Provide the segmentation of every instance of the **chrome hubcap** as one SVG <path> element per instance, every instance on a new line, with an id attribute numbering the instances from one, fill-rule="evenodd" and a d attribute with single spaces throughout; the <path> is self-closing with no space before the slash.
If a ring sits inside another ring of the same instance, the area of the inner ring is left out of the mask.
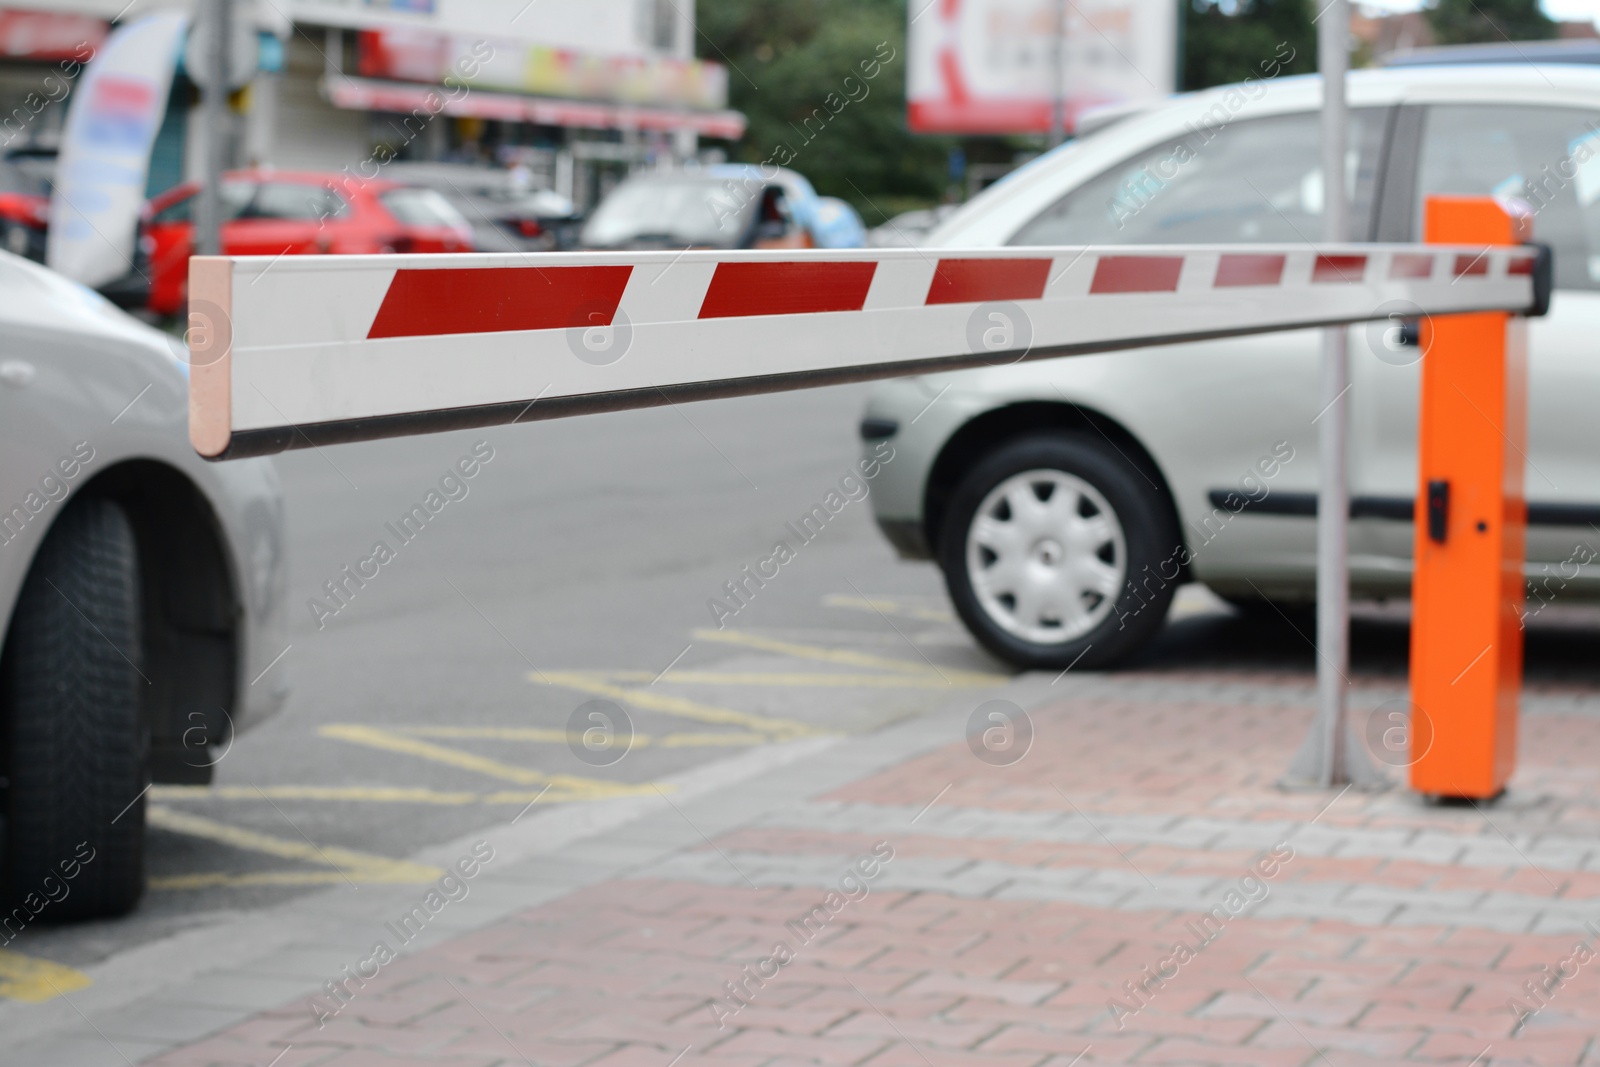
<path id="1" fill-rule="evenodd" d="M 974 593 L 985 613 L 1007 633 L 1036 644 L 1059 644 L 1074 640 L 1097 628 L 1111 612 L 1127 573 L 1125 535 L 1119 519 L 1104 496 L 1089 483 L 1064 471 L 1043 469 L 1014 474 L 992 489 L 974 515 L 967 537 L 967 565 Z"/>

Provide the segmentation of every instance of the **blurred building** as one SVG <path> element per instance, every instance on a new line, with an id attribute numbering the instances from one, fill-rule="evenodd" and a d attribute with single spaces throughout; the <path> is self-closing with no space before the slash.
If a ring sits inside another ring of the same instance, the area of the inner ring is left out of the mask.
<path id="1" fill-rule="evenodd" d="M 228 152 L 234 163 L 371 174 L 390 160 L 475 162 L 525 166 L 535 181 L 587 205 L 634 165 L 694 157 L 702 138 L 735 139 L 743 134 L 744 118 L 727 109 L 727 70 L 694 58 L 694 0 L 232 0 L 236 34 L 254 40 L 255 63 L 233 92 Z M 66 110 L 52 102 L 33 115 L 27 100 L 59 64 L 100 41 L 128 0 L 0 0 L 0 108 L 28 113 L 27 131 L 5 146 L 47 152 Z M 152 193 L 196 172 L 207 131 L 198 123 L 197 91 L 182 64 L 152 165 Z M 195 8 L 195 0 L 139 0 L 123 18 L 161 8 Z"/>
<path id="2" fill-rule="evenodd" d="M 1434 46 L 1437 42 L 1425 13 L 1421 11 L 1386 13 L 1358 8 L 1351 13 L 1351 34 L 1367 62 L 1379 63 L 1388 56 Z M 1557 37 L 1562 40 L 1580 40 L 1600 38 L 1600 32 L 1593 21 L 1557 21 Z"/>

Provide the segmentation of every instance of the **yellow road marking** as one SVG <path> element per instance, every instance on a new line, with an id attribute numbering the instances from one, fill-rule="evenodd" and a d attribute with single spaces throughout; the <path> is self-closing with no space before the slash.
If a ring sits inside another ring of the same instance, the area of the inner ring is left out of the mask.
<path id="1" fill-rule="evenodd" d="M 673 671 L 660 679 L 660 683 L 695 684 L 741 686 L 850 688 L 892 688 L 896 689 L 943 688 L 948 684 L 936 675 L 834 673 Z M 657 676 L 646 671 L 606 671 L 604 676 L 621 681 L 651 681 Z M 964 686 L 989 685 L 988 681 L 979 682 L 970 678 L 952 683 Z"/>
<path id="2" fill-rule="evenodd" d="M 0 997 L 30 1003 L 41 1003 L 66 993 L 84 988 L 92 984 L 92 980 L 81 971 L 46 960 L 30 957 L 7 950 L 0 950 Z"/>
<path id="3" fill-rule="evenodd" d="M 579 798 L 562 790 L 518 791 L 487 793 L 382 787 L 345 787 L 271 786 L 265 787 L 168 785 L 152 787 L 150 797 L 157 801 L 187 801 L 213 799 L 257 801 L 262 800 L 307 800 L 341 802 L 407 803 L 443 806 L 526 803 L 541 795 L 547 804 Z"/>
<path id="4" fill-rule="evenodd" d="M 900 615 L 924 621 L 953 622 L 954 618 L 949 612 L 888 599 L 864 598 L 850 594 L 827 594 L 822 599 L 822 605 L 876 613 Z"/>
<path id="5" fill-rule="evenodd" d="M 156 890 L 177 891 L 224 887 L 272 886 L 277 887 L 310 886 L 354 883 L 358 885 L 387 884 L 425 884 L 436 879 L 389 879 L 370 877 L 366 871 L 343 872 L 332 870 L 311 871 L 269 871 L 238 874 L 211 872 L 152 878 L 148 882 L 149 889 Z"/>
<path id="6" fill-rule="evenodd" d="M 444 873 L 440 868 L 399 860 L 331 845 L 317 846 L 305 841 L 296 841 L 230 825 L 189 813 L 154 805 L 147 809 L 146 818 L 149 825 L 170 831 L 210 840 L 236 848 L 332 868 L 333 876 L 378 883 L 420 884 L 433 881 Z"/>
<path id="7" fill-rule="evenodd" d="M 152 787 L 149 795 L 153 801 L 180 802 L 214 799 L 255 801 L 266 800 L 311 800 L 337 802 L 406 803 L 442 806 L 528 804 L 539 798 L 542 805 L 592 798 L 552 787 L 547 789 L 497 791 L 488 793 L 381 787 L 344 787 L 270 786 L 266 787 L 165 785 Z M 771 741 L 765 736 L 729 734 L 745 745 Z"/>
<path id="8" fill-rule="evenodd" d="M 487 727 L 416 726 L 395 728 L 399 732 L 419 736 L 464 739 L 486 739 L 540 743 L 566 743 L 581 736 L 563 730 L 521 727 Z M 742 732 L 720 732 L 716 733 L 682 733 L 657 736 L 634 734 L 632 747 L 720 747 L 757 745 L 771 742 L 772 738 L 765 734 Z M 634 672 L 648 678 L 652 676 L 645 672 Z"/>
<path id="9" fill-rule="evenodd" d="M 771 717 L 703 704 L 642 688 L 626 688 L 607 683 L 601 673 L 545 671 L 541 677 L 554 684 L 610 698 L 639 708 L 663 712 L 703 722 L 740 726 L 776 737 L 814 736 L 825 732 L 795 720 Z M 541 675 L 529 673 L 530 680 L 539 680 Z"/>
<path id="10" fill-rule="evenodd" d="M 246 800 L 281 800 L 355 801 L 444 805 L 464 805 L 481 801 L 480 794 L 469 792 L 444 792 L 424 789 L 365 787 L 269 786 L 264 787 L 167 785 L 151 787 L 150 798 L 157 801 L 177 801 L 207 799 Z"/>
<path id="11" fill-rule="evenodd" d="M 440 745 L 380 728 L 356 724 L 330 724 L 319 728 L 318 733 L 323 736 L 428 760 L 523 785 L 547 785 L 587 799 L 652 794 L 657 790 L 652 784 L 630 785 L 584 777 L 541 772 Z"/>
<path id="12" fill-rule="evenodd" d="M 918 675 L 932 675 L 946 679 L 952 684 L 973 685 L 992 685 L 1010 682 L 1010 676 L 954 669 L 940 669 L 928 664 L 877 656 L 865 653 L 788 642 L 740 631 L 697 629 L 692 634 L 696 639 L 737 645 L 790 656 L 866 668 L 895 671 Z"/>

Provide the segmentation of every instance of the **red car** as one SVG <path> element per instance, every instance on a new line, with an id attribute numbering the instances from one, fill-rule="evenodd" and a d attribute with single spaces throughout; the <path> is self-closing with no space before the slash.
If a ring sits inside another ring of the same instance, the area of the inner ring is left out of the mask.
<path id="1" fill-rule="evenodd" d="M 472 226 L 439 192 L 381 180 L 365 180 L 322 173 L 261 170 L 226 174 L 220 193 L 223 202 L 222 249 L 228 255 L 423 253 L 473 252 Z M 162 315 L 178 314 L 186 303 L 187 266 L 192 250 L 192 215 L 198 186 L 187 182 L 160 195 L 147 204 L 143 245 L 151 261 L 149 310 Z"/>
<path id="2" fill-rule="evenodd" d="M 45 254 L 45 240 L 48 218 L 48 187 L 11 163 L 0 163 L 0 247 L 11 253 L 43 262 Z"/>

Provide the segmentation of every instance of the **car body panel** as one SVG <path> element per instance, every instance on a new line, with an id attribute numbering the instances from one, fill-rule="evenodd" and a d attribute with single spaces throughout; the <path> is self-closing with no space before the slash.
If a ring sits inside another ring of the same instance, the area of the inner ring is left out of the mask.
<path id="1" fill-rule="evenodd" d="M 242 729 L 280 707 L 287 693 L 287 672 L 280 667 L 250 684 L 286 647 L 286 572 L 282 498 L 274 466 L 264 459 L 214 465 L 201 460 L 187 443 L 188 371 L 179 342 L 132 319 L 92 292 L 40 266 L 0 252 L 0 509 L 8 523 L 0 537 L 0 641 L 11 624 L 11 610 L 37 550 L 69 499 L 127 464 L 153 464 L 175 473 L 195 488 L 214 514 L 239 609 L 233 725 Z"/>
<path id="2" fill-rule="evenodd" d="M 1075 406 L 1116 423 L 1145 449 L 1170 488 L 1192 559 L 1190 574 L 1228 593 L 1305 599 L 1315 591 L 1315 523 L 1306 518 L 1217 508 L 1215 492 L 1248 488 L 1248 495 L 1317 491 L 1318 331 L 1295 332 L 1042 361 L 887 383 L 873 391 L 867 416 L 898 422 L 896 462 L 874 488 L 874 511 L 904 552 L 906 527 L 926 530 L 928 477 L 944 445 L 975 417 L 1023 403 Z M 1130 116 L 1039 158 L 989 188 L 939 226 L 927 239 L 931 247 L 999 247 L 1067 193 L 1161 143 L 1204 125 L 1315 111 L 1322 97 L 1318 78 L 1296 77 L 1201 92 Z M 1560 290 L 1548 317 L 1531 323 L 1528 497 L 1534 502 L 1600 505 L 1600 428 L 1592 414 L 1600 405 L 1600 291 Z M 1349 331 L 1353 372 L 1351 484 L 1353 495 L 1410 499 L 1416 491 L 1417 365 L 1375 357 L 1373 331 L 1358 326 Z M 1600 71 L 1576 67 L 1548 70 L 1525 67 L 1423 68 L 1354 73 L 1348 89 L 1352 108 L 1508 104 L 1600 110 Z M 1352 589 L 1362 596 L 1406 595 L 1410 586 L 1412 525 L 1403 521 L 1361 517 L 1351 524 Z M 1529 529 L 1527 569 L 1532 576 L 1571 559 L 1579 529 L 1535 525 Z M 1600 566 L 1567 566 L 1564 595 L 1600 596 Z M 1255 468 L 1281 441 L 1293 448 L 1293 458 L 1266 480 Z"/>
<path id="3" fill-rule="evenodd" d="M 379 179 L 363 180 L 346 175 L 266 170 L 228 173 L 224 186 L 289 187 L 305 189 L 305 217 L 229 217 L 220 227 L 224 255 L 332 254 L 372 254 L 395 250 L 421 253 L 474 251 L 472 230 L 464 219 L 453 225 L 406 224 L 383 205 L 384 194 L 408 188 L 402 184 Z M 179 314 L 187 293 L 187 262 L 193 251 L 192 222 L 188 217 L 198 186 L 187 182 L 155 197 L 147 207 L 143 232 L 150 242 L 151 280 L 149 310 L 159 315 Z M 328 200 L 320 209 L 315 201 Z"/>

